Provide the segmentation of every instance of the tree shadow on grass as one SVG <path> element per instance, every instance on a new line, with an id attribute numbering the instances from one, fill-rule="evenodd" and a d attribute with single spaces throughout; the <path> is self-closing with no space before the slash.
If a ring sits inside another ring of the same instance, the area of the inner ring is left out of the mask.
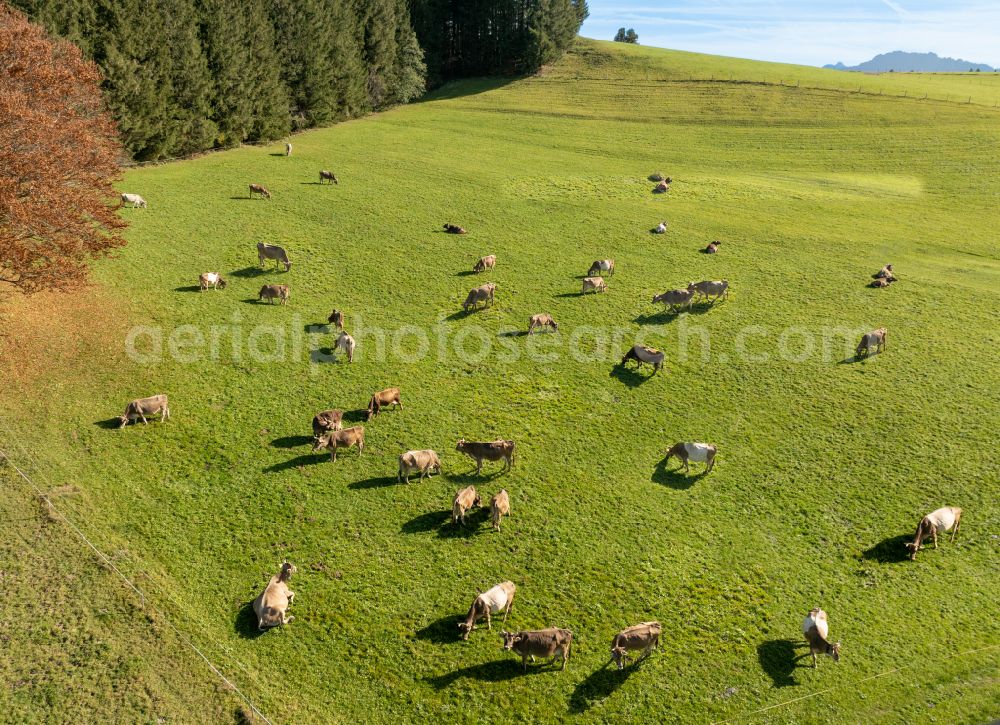
<path id="1" fill-rule="evenodd" d="M 656 373 L 651 373 L 647 376 L 640 373 L 638 368 L 630 368 L 618 362 L 612 369 L 610 376 L 616 379 L 631 388 L 639 387 L 654 377 Z"/>
<path id="2" fill-rule="evenodd" d="M 913 540 L 912 536 L 903 534 L 888 538 L 862 552 L 862 557 L 866 560 L 873 560 L 882 563 L 901 563 L 909 560 L 910 551 L 904 546 Z"/>
<path id="3" fill-rule="evenodd" d="M 275 448 L 288 449 L 312 443 L 314 439 L 312 436 L 300 435 L 293 436 L 286 436 L 272 440 L 270 445 Z"/>
<path id="4" fill-rule="evenodd" d="M 105 420 L 95 421 L 94 425 L 105 430 L 117 429 L 121 427 L 121 419 L 118 417 L 114 417 Z"/>
<path id="5" fill-rule="evenodd" d="M 581 714 L 585 712 L 596 703 L 602 701 L 613 694 L 639 667 L 639 663 L 635 663 L 620 671 L 615 667 L 610 667 L 606 664 L 592 673 L 584 680 L 577 685 L 569 701 L 569 709 L 572 714 Z"/>
<path id="6" fill-rule="evenodd" d="M 375 488 L 381 488 L 398 485 L 406 485 L 401 481 L 397 481 L 396 476 L 385 476 L 381 477 L 374 477 L 353 482 L 348 484 L 347 488 L 353 490 L 361 490 Z"/>
<path id="7" fill-rule="evenodd" d="M 200 285 L 187 285 L 174 288 L 174 292 L 200 292 L 201 290 Z"/>
<path id="8" fill-rule="evenodd" d="M 656 483 L 667 486 L 676 490 L 685 490 L 690 488 L 708 473 L 705 471 L 692 475 L 685 473 L 682 465 L 673 470 L 669 469 L 667 460 L 664 458 L 657 465 L 650 479 Z"/>
<path id="9" fill-rule="evenodd" d="M 264 469 L 264 473 L 275 473 L 284 471 L 302 466 L 315 465 L 330 461 L 329 452 L 323 451 L 321 452 L 301 455 L 293 459 L 273 465 Z"/>
<path id="10" fill-rule="evenodd" d="M 247 639 L 255 639 L 266 633 L 258 628 L 258 620 L 253 608 L 253 602 L 249 601 L 242 605 L 236 616 L 234 623 L 234 631 L 241 637 Z"/>
<path id="11" fill-rule="evenodd" d="M 797 686 L 799 684 L 794 678 L 794 672 L 799 666 L 796 661 L 802 656 L 796 654 L 796 648 L 803 644 L 785 639 L 771 640 L 761 643 L 757 648 L 758 659 L 762 668 L 771 678 L 775 687 Z"/>
<path id="12" fill-rule="evenodd" d="M 238 270 L 234 270 L 229 273 L 231 277 L 244 278 L 254 278 L 268 273 L 266 269 L 258 266 L 249 266 Z"/>

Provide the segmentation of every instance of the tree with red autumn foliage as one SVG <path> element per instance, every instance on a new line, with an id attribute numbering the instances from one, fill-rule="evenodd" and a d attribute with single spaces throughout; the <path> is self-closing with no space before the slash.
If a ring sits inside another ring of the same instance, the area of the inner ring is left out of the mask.
<path id="1" fill-rule="evenodd" d="M 114 123 L 103 108 L 98 67 L 83 58 L 79 49 L 68 42 L 50 38 L 42 28 L 0 2 L 0 280 L 29 293 L 48 289 L 69 290 L 80 286 L 87 278 L 87 262 L 125 243 L 118 231 L 126 225 L 115 212 L 118 195 L 111 183 L 118 177 L 121 149 Z"/>

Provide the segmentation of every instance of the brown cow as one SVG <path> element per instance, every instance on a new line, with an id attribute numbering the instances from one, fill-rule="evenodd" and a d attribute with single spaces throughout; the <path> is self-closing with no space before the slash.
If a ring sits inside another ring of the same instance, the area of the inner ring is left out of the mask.
<path id="1" fill-rule="evenodd" d="M 340 330 L 344 330 L 344 313 L 334 308 L 328 318 L 328 323 L 333 324 Z"/>
<path id="2" fill-rule="evenodd" d="M 550 664 L 554 664 L 556 655 L 562 655 L 562 670 L 565 670 L 569 656 L 573 635 L 570 630 L 557 628 L 549 628 L 544 630 L 530 631 L 522 631 L 515 633 L 503 631 L 501 635 L 504 641 L 503 650 L 508 651 L 512 650 L 522 656 L 523 665 L 526 672 L 529 657 L 534 664 L 536 657 L 551 657 Z"/>
<path id="3" fill-rule="evenodd" d="M 281 305 L 286 304 L 290 294 L 288 285 L 263 285 L 259 292 L 259 301 L 267 298 L 270 304 L 274 299 L 278 299 Z"/>
<path id="4" fill-rule="evenodd" d="M 690 282 L 688 286 L 688 290 L 713 301 L 723 297 L 728 298 L 729 284 L 727 280 L 721 280 L 717 281 L 712 281 Z"/>
<path id="5" fill-rule="evenodd" d="M 607 283 L 603 277 L 584 277 L 583 282 L 582 290 L 581 294 L 585 294 L 589 290 L 593 290 L 599 292 L 605 292 L 608 287 Z"/>
<path id="6" fill-rule="evenodd" d="M 652 298 L 652 303 L 662 303 L 666 309 L 668 306 L 673 312 L 678 312 L 683 305 L 687 304 L 689 311 L 691 308 L 693 299 L 695 294 L 693 290 L 679 288 L 656 295 Z"/>
<path id="7" fill-rule="evenodd" d="M 659 182 L 653 190 L 653 193 L 664 193 L 668 192 L 670 188 L 669 183 L 665 180 Z"/>
<path id="8" fill-rule="evenodd" d="M 476 491 L 472 485 L 458 491 L 454 496 L 452 510 L 452 522 L 455 524 L 461 523 L 464 527 L 466 512 L 472 508 L 481 506 L 481 497 Z"/>
<path id="9" fill-rule="evenodd" d="M 452 234 L 467 234 L 466 230 L 462 226 L 454 225 L 446 222 L 443 226 L 446 232 Z"/>
<path id="10" fill-rule="evenodd" d="M 271 199 L 271 195 L 269 191 L 263 186 L 258 184 L 249 184 L 249 191 L 250 191 L 249 195 L 251 199 L 255 193 L 259 195 L 263 198 Z"/>
<path id="11" fill-rule="evenodd" d="M 528 335 L 533 334 L 536 328 L 550 327 L 553 332 L 558 331 L 558 326 L 557 324 L 549 313 L 540 313 L 532 316 L 529 320 L 529 328 Z"/>
<path id="12" fill-rule="evenodd" d="M 326 170 L 322 170 L 318 173 L 321 185 L 325 181 L 335 184 L 339 184 L 339 181 L 334 173 L 330 171 Z"/>
<path id="13" fill-rule="evenodd" d="M 890 281 L 896 281 L 893 270 L 893 266 L 891 264 L 887 264 L 878 272 L 873 276 L 877 279 L 887 279 Z"/>
<path id="14" fill-rule="evenodd" d="M 272 577 L 263 591 L 253 602 L 254 611 L 258 619 L 258 628 L 263 631 L 268 628 L 285 625 L 294 620 L 294 616 L 287 615 L 287 610 L 296 595 L 288 588 L 287 583 L 292 574 L 296 572 L 296 568 L 286 560 L 282 565 L 279 573 Z"/>
<path id="15" fill-rule="evenodd" d="M 147 424 L 146 415 L 161 414 L 161 422 L 167 420 L 170 415 L 167 396 L 163 393 L 145 398 L 133 400 L 127 404 L 124 414 L 120 416 L 120 428 L 125 427 L 129 422 L 133 422 L 137 419 L 141 419 L 143 423 Z"/>
<path id="16" fill-rule="evenodd" d="M 488 256 L 481 257 L 473 267 L 473 272 L 477 273 L 485 271 L 487 269 L 491 269 L 495 268 L 496 260 L 496 255 L 486 255 Z"/>
<path id="17" fill-rule="evenodd" d="M 664 352 L 641 345 L 637 343 L 625 353 L 622 359 L 621 364 L 624 368 L 629 360 L 633 360 L 637 363 L 636 368 L 641 368 L 643 364 L 648 364 L 652 366 L 654 370 L 654 374 L 662 368 L 665 357 Z"/>
<path id="18" fill-rule="evenodd" d="M 615 263 L 613 259 L 595 260 L 588 271 L 587 276 L 599 276 L 606 271 L 609 275 L 609 276 L 614 274 L 615 268 Z"/>
<path id="19" fill-rule="evenodd" d="M 343 411 L 338 409 L 332 409 L 319 412 L 314 417 L 312 421 L 313 437 L 317 439 L 327 432 L 341 430 L 342 426 Z"/>
<path id="20" fill-rule="evenodd" d="M 703 251 L 707 254 L 713 254 L 717 253 L 718 249 L 721 244 L 721 241 L 716 240 L 709 243 Z"/>
<path id="21" fill-rule="evenodd" d="M 366 420 L 370 420 L 381 411 L 382 408 L 390 406 L 394 404 L 399 406 L 400 410 L 403 407 L 401 402 L 400 391 L 399 387 L 393 387 L 382 390 L 376 393 L 371 397 L 367 411 Z"/>
<path id="22" fill-rule="evenodd" d="M 456 450 L 469 456 L 475 460 L 477 464 L 476 474 L 480 474 L 484 460 L 495 461 L 504 460 L 507 470 L 514 465 L 514 456 L 515 442 L 511 440 L 504 440 L 500 439 L 490 442 L 470 442 L 460 439 L 457 444 Z"/>
<path id="23" fill-rule="evenodd" d="M 827 614 L 820 608 L 813 608 L 804 620 L 802 627 L 805 638 L 808 643 L 813 661 L 813 667 L 817 668 L 817 654 L 827 654 L 832 657 L 835 662 L 839 662 L 840 656 L 841 642 L 831 644 L 828 640 L 828 625 Z"/>
<path id="24" fill-rule="evenodd" d="M 873 347 L 876 354 L 882 352 L 886 345 L 886 340 L 887 332 L 886 328 L 878 328 L 878 329 L 867 333 L 863 335 L 856 349 L 856 357 L 862 357 L 863 352 L 865 357 L 871 355 Z"/>
<path id="25" fill-rule="evenodd" d="M 462 633 L 462 640 L 468 640 L 469 634 L 474 630 L 476 621 L 485 617 L 488 625 L 488 629 L 491 629 L 491 615 L 504 611 L 503 623 L 505 623 L 512 608 L 517 587 L 510 581 L 504 581 L 485 592 L 477 595 L 468 613 L 464 622 L 458 623 L 458 628 Z"/>
<path id="26" fill-rule="evenodd" d="M 611 644 L 611 661 L 615 662 L 620 671 L 627 665 L 629 651 L 643 650 L 639 660 L 647 658 L 652 650 L 658 647 L 661 626 L 659 622 L 651 621 L 628 627 L 615 636 Z"/>
<path id="27" fill-rule="evenodd" d="M 312 449 L 314 453 L 324 449 L 331 449 L 331 461 L 337 461 L 337 449 L 341 447 L 348 448 L 357 445 L 360 456 L 364 448 L 365 433 L 363 426 L 356 426 L 342 430 L 329 431 L 317 438 Z"/>
<path id="28" fill-rule="evenodd" d="M 493 496 L 490 503 L 491 513 L 491 522 L 494 530 L 500 531 L 501 525 L 501 519 L 503 515 L 510 516 L 510 508 L 509 495 L 506 489 L 502 489 L 499 493 Z"/>
<path id="29" fill-rule="evenodd" d="M 410 473 L 415 470 L 420 471 L 420 480 L 430 475 L 434 469 L 440 474 L 441 466 L 439 458 L 432 449 L 407 451 L 399 456 L 399 465 L 397 477 L 397 483 L 404 479 L 408 484 Z"/>
<path id="30" fill-rule="evenodd" d="M 470 307 L 476 308 L 480 302 L 484 302 L 484 307 L 493 303 L 496 287 L 496 283 L 488 283 L 471 290 L 463 304 L 463 311 L 468 312 Z"/>

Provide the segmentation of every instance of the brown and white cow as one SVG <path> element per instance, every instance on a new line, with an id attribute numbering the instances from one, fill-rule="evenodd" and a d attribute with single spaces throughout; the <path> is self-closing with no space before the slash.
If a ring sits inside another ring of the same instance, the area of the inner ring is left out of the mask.
<path id="1" fill-rule="evenodd" d="M 465 515 L 471 508 L 481 506 L 481 497 L 476 491 L 474 486 L 471 485 L 457 491 L 453 499 L 452 512 L 452 523 L 465 525 Z"/>
<path id="2" fill-rule="evenodd" d="M 893 278 L 877 278 L 872 281 L 869 286 L 873 288 L 885 288 L 890 286 L 891 282 L 896 280 Z"/>
<path id="3" fill-rule="evenodd" d="M 715 458 L 717 453 L 717 447 L 713 444 L 694 442 L 678 442 L 667 451 L 664 461 L 664 465 L 674 456 L 678 457 L 683 464 L 685 472 L 690 472 L 689 462 L 703 462 L 707 463 L 705 473 L 711 472 L 714 467 Z"/>
<path id="4" fill-rule="evenodd" d="M 476 474 L 480 474 L 484 460 L 493 461 L 504 460 L 506 469 L 512 468 L 514 461 L 515 442 L 511 440 L 504 440 L 500 439 L 490 442 L 472 442 L 461 439 L 457 442 L 456 450 L 469 456 L 475 460 L 477 465 Z"/>
<path id="5" fill-rule="evenodd" d="M 343 312 L 334 308 L 328 318 L 328 323 L 333 324 L 340 330 L 344 330 L 344 322 L 345 318 Z"/>
<path id="6" fill-rule="evenodd" d="M 826 654 L 832 657 L 835 662 L 839 662 L 840 656 L 841 642 L 831 644 L 828 640 L 828 623 L 826 613 L 820 608 L 813 608 L 804 620 L 802 627 L 805 638 L 809 645 L 814 667 L 817 667 L 817 654 Z"/>
<path id="7" fill-rule="evenodd" d="M 873 276 L 877 279 L 886 279 L 890 281 L 895 281 L 896 279 L 894 273 L 892 264 L 887 264 L 878 272 Z"/>
<path id="8" fill-rule="evenodd" d="M 199 291 L 205 291 L 210 287 L 214 289 L 225 289 L 227 284 L 223 277 L 218 272 L 207 272 L 199 275 Z"/>
<path id="9" fill-rule="evenodd" d="M 382 408 L 393 405 L 397 405 L 401 410 L 403 406 L 401 402 L 400 391 L 399 387 L 391 387 L 373 394 L 370 400 L 366 416 L 366 420 L 370 420 L 380 413 Z"/>
<path id="10" fill-rule="evenodd" d="M 715 281 L 689 282 L 688 290 L 695 292 L 698 295 L 714 301 L 720 298 L 724 297 L 728 299 L 729 284 L 727 280 L 719 280 Z"/>
<path id="11" fill-rule="evenodd" d="M 252 199 L 255 193 L 259 195 L 263 198 L 271 199 L 271 195 L 269 191 L 263 186 L 258 184 L 249 184 L 249 195 Z"/>
<path id="12" fill-rule="evenodd" d="M 500 531 L 501 525 L 501 519 L 503 515 L 510 516 L 510 506 L 509 495 L 506 489 L 502 489 L 499 493 L 493 496 L 490 503 L 491 515 L 491 523 L 494 530 Z"/>
<path id="13" fill-rule="evenodd" d="M 272 260 L 276 262 L 276 268 L 278 264 L 284 265 L 286 273 L 292 266 L 287 253 L 285 249 L 279 246 L 258 242 L 257 246 L 259 265 L 264 267 L 266 260 Z"/>
<path id="14" fill-rule="evenodd" d="M 623 670 L 628 660 L 628 652 L 641 651 L 640 660 L 648 657 L 652 650 L 658 647 L 661 630 L 660 622 L 652 621 L 628 627 L 617 634 L 613 639 L 611 645 L 611 661 L 615 662 L 619 670 Z"/>
<path id="15" fill-rule="evenodd" d="M 322 170 L 318 173 L 321 185 L 325 181 L 335 184 L 339 184 L 339 181 L 334 173 L 328 170 Z"/>
<path id="16" fill-rule="evenodd" d="M 634 360 L 637 364 L 637 368 L 641 368 L 642 364 L 648 364 L 652 366 L 654 370 L 654 374 L 662 368 L 664 362 L 665 356 L 663 352 L 637 343 L 625 353 L 620 364 L 625 368 L 627 361 Z"/>
<path id="17" fill-rule="evenodd" d="M 654 193 L 665 193 L 669 191 L 670 187 L 668 182 L 664 179 L 655 186 L 653 190 Z"/>
<path id="18" fill-rule="evenodd" d="M 716 240 L 709 243 L 703 251 L 707 254 L 714 254 L 718 252 L 718 249 L 721 244 L 721 241 Z"/>
<path id="19" fill-rule="evenodd" d="M 484 307 L 493 303 L 495 294 L 496 287 L 496 283 L 487 283 L 471 290 L 462 306 L 464 311 L 468 313 L 469 307 L 476 308 L 480 302 L 484 302 Z"/>
<path id="20" fill-rule="evenodd" d="M 263 285 L 259 292 L 259 301 L 267 299 L 270 304 L 274 299 L 278 299 L 280 304 L 285 305 L 290 295 L 289 287 L 286 285 L 275 285 Z"/>
<path id="21" fill-rule="evenodd" d="M 467 234 L 466 230 L 460 226 L 448 223 L 446 223 L 443 225 L 445 232 L 453 234 Z"/>
<path id="22" fill-rule="evenodd" d="M 253 602 L 253 608 L 258 620 L 258 628 L 262 631 L 266 629 L 287 624 L 294 620 L 294 616 L 288 616 L 287 611 L 296 594 L 290 590 L 287 584 L 292 574 L 296 573 L 296 568 L 289 561 L 284 561 L 278 574 L 274 575 L 261 593 Z"/>
<path id="23" fill-rule="evenodd" d="M 458 623 L 458 628 L 462 633 L 462 640 L 468 640 L 470 634 L 475 628 L 476 621 L 486 617 L 489 630 L 491 630 L 491 615 L 503 611 L 503 623 L 505 623 L 512 608 L 517 587 L 510 581 L 504 581 L 485 592 L 477 595 L 464 621 Z"/>
<path id="24" fill-rule="evenodd" d="M 409 484 L 409 476 L 412 471 L 419 471 L 421 481 L 435 470 L 440 474 L 441 466 L 439 458 L 435 451 L 428 449 L 407 451 L 399 456 L 399 464 L 397 478 L 397 482 L 404 480 Z"/>
<path id="25" fill-rule="evenodd" d="M 962 509 L 958 507 L 942 507 L 923 517 L 918 525 L 913 543 L 907 541 L 906 546 L 910 553 L 910 559 L 915 561 L 917 553 L 922 547 L 922 541 L 928 537 L 932 537 L 935 549 L 937 549 L 937 543 L 938 533 L 952 532 L 950 541 L 953 543 L 960 527 Z"/>
<path id="26" fill-rule="evenodd" d="M 364 448 L 365 440 L 365 431 L 363 426 L 354 426 L 348 429 L 328 431 L 317 438 L 312 449 L 314 453 L 324 449 L 331 449 L 331 461 L 337 461 L 337 450 L 342 447 L 347 449 L 356 445 L 360 456 Z"/>
<path id="27" fill-rule="evenodd" d="M 595 260 L 588 271 L 587 276 L 591 277 L 595 276 L 599 276 L 606 272 L 609 276 L 614 274 L 615 268 L 615 262 L 613 259 Z"/>
<path id="28" fill-rule="evenodd" d="M 605 292 L 608 287 L 607 283 L 603 277 L 584 277 L 582 285 L 582 290 L 581 294 L 586 294 L 588 290 L 591 290 L 599 292 Z"/>
<path id="29" fill-rule="evenodd" d="M 161 415 L 161 422 L 167 420 L 170 415 L 167 396 L 162 394 L 134 400 L 127 404 L 124 414 L 119 417 L 120 423 L 119 428 L 123 428 L 130 422 L 141 419 L 144 424 L 148 423 L 146 416 Z"/>
<path id="30" fill-rule="evenodd" d="M 496 255 L 486 255 L 488 256 L 481 257 L 473 267 L 473 272 L 477 273 L 485 271 L 487 269 L 491 269 L 495 268 L 496 262 Z"/>
<path id="31" fill-rule="evenodd" d="M 342 428 L 343 411 L 338 409 L 332 409 L 319 412 L 314 417 L 312 421 L 313 437 L 317 439 L 327 432 L 341 430 Z"/>
<path id="32" fill-rule="evenodd" d="M 501 632 L 504 643 L 503 650 L 512 651 L 522 656 L 523 667 L 526 672 L 529 657 L 533 664 L 536 656 L 551 658 L 549 664 L 554 664 L 556 656 L 561 656 L 562 660 L 561 670 L 565 670 L 569 657 L 573 634 L 569 629 L 550 628 L 542 630 L 511 632 Z"/>
<path id="33" fill-rule="evenodd" d="M 686 304 L 689 310 L 690 310 L 694 296 L 693 290 L 679 288 L 667 291 L 661 294 L 655 295 L 652 299 L 653 304 L 662 303 L 665 308 L 669 307 L 672 311 L 677 312 Z"/>
<path id="34" fill-rule="evenodd" d="M 863 334 L 856 350 L 856 357 L 868 356 L 872 354 L 873 348 L 876 354 L 882 352 L 886 345 L 887 332 L 886 328 L 877 328 L 879 329 Z"/>
<path id="35" fill-rule="evenodd" d="M 549 313 L 541 313 L 532 316 L 529 320 L 529 326 L 528 335 L 533 334 L 536 328 L 541 328 L 548 327 L 554 332 L 558 331 L 558 326 L 557 324 Z"/>

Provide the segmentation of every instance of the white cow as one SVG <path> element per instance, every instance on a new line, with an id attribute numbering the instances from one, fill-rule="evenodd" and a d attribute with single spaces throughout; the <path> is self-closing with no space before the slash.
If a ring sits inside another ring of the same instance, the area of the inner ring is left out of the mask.
<path id="1" fill-rule="evenodd" d="M 137 194 L 127 193 L 123 193 L 121 196 L 121 206 L 131 205 L 131 208 L 147 208 L 148 205 L 145 199 L 141 196 Z"/>

